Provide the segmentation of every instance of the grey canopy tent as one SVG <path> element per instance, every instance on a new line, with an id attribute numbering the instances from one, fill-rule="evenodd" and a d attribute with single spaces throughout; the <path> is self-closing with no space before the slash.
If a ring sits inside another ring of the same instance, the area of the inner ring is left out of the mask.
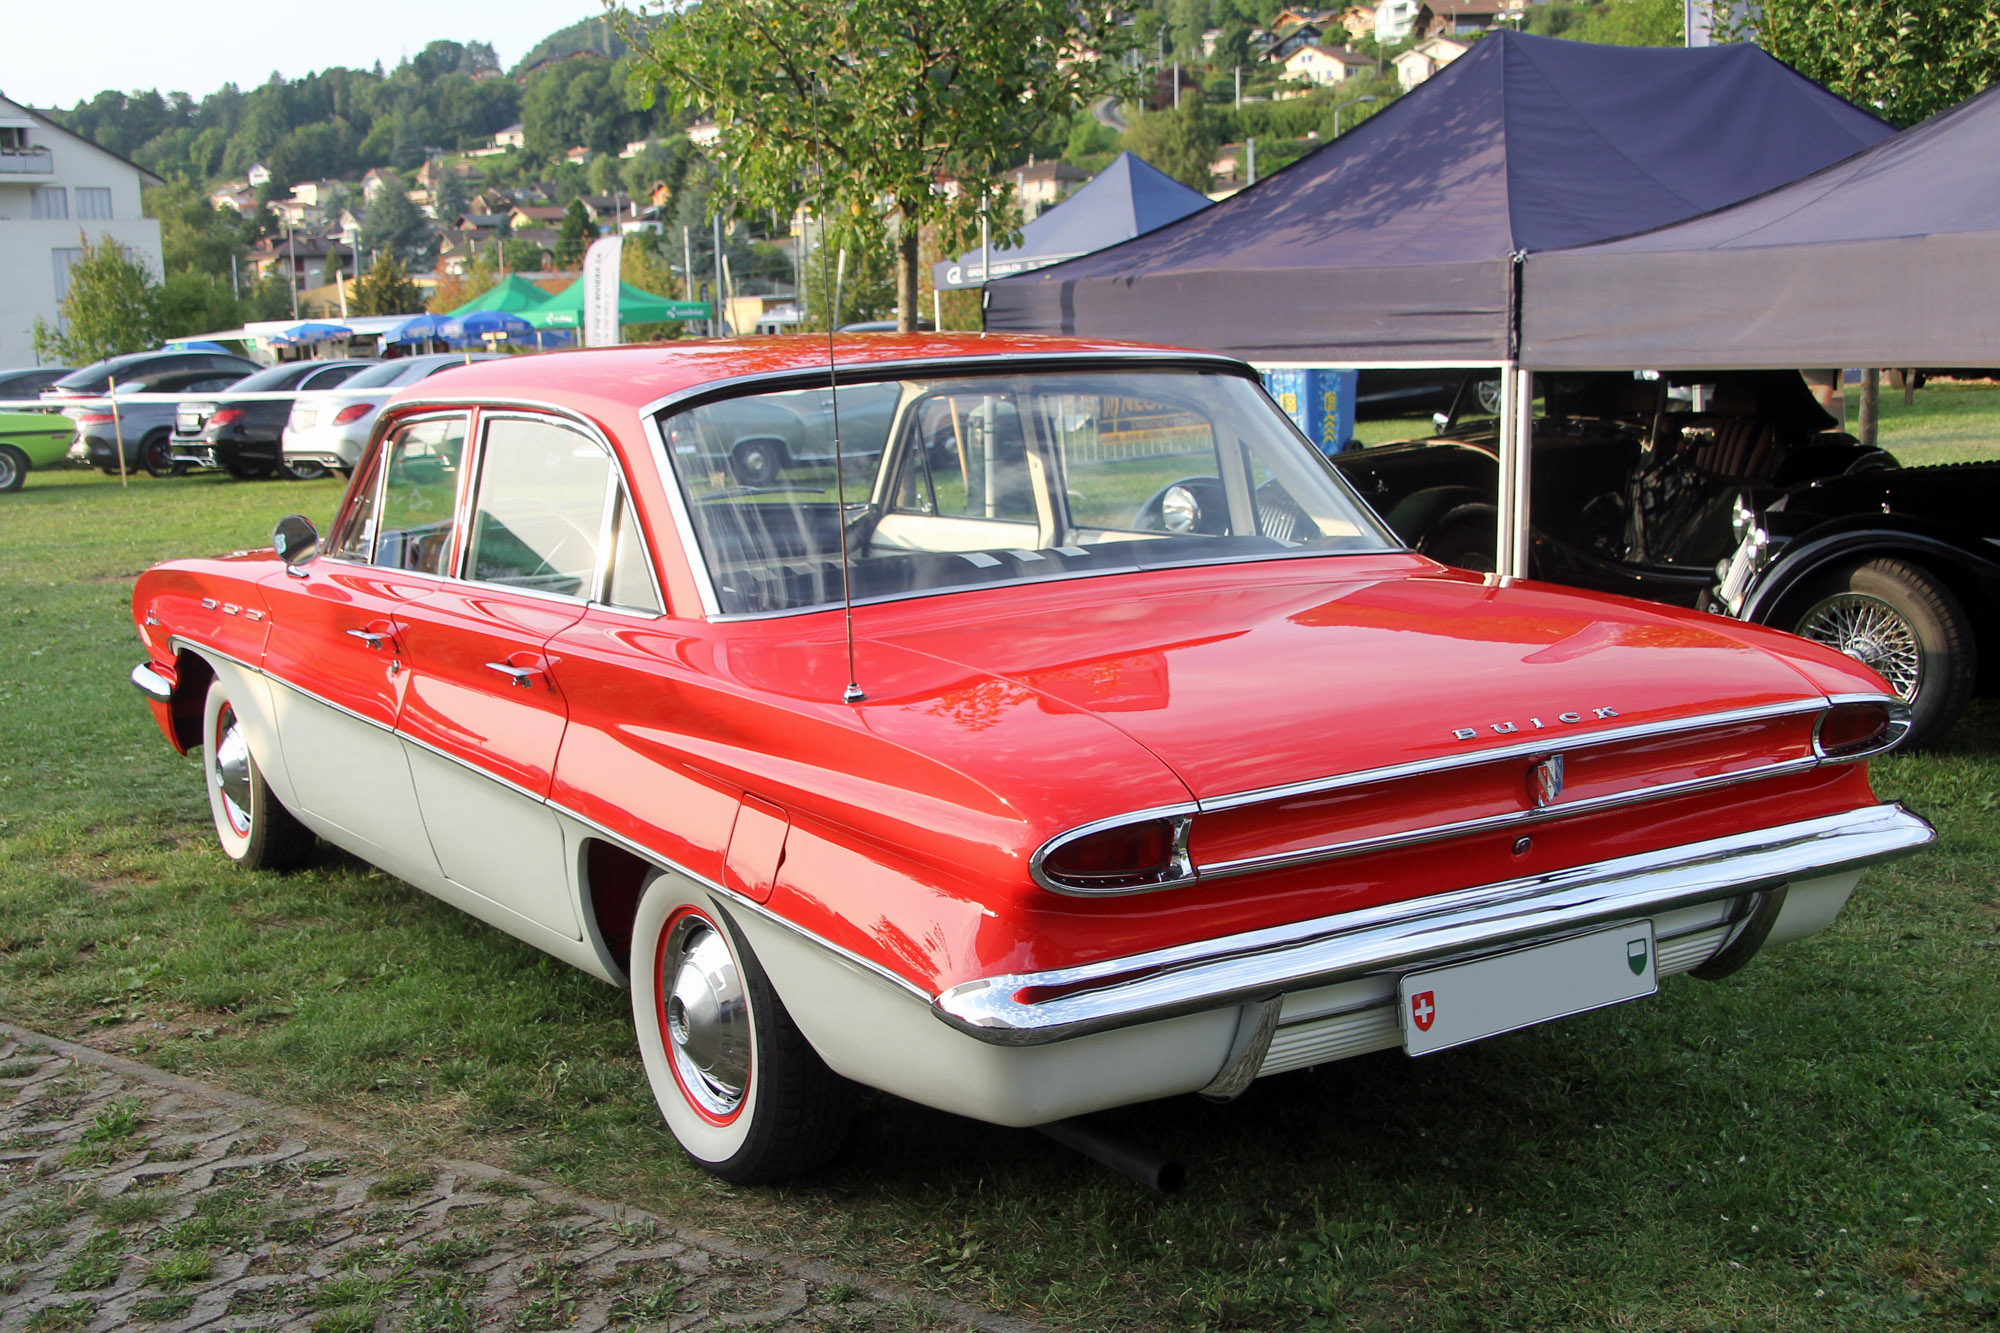
<path id="1" fill-rule="evenodd" d="M 1025 225 L 1019 246 L 991 246 L 991 276 L 996 278 L 1071 259 L 1147 233 L 1208 206 L 1211 200 L 1128 152 L 1123 153 L 1078 191 Z M 985 247 L 950 261 L 941 261 L 933 265 L 934 286 L 942 290 L 978 287 L 987 280 Z"/>
<path id="2" fill-rule="evenodd" d="M 1524 280 L 1522 364 L 1544 369 L 1654 367 L 1691 369 L 1877 365 L 2000 366 L 2000 170 L 2000 88 L 1995 88 L 1823 171 L 1721 211 L 1625 240 L 1530 258 Z"/>
<path id="3" fill-rule="evenodd" d="M 1522 256 L 1631 234 L 1732 204 L 1829 165 L 1894 133 L 1890 126 L 1813 84 L 1754 47 L 1612 48 L 1499 31 L 1356 130 L 1222 203 L 1122 245 L 988 286 L 989 330 L 1137 337 L 1232 353 L 1264 365 L 1493 366 L 1501 368 L 1500 569 L 1525 566 L 1526 420 L 1531 395 L 1517 370 Z"/>

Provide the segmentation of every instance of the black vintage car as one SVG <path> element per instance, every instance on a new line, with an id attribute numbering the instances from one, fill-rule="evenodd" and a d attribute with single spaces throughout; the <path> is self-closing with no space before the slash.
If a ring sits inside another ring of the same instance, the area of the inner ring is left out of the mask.
<path id="1" fill-rule="evenodd" d="M 231 385 L 227 394 L 213 401 L 189 400 L 177 405 L 172 438 L 172 462 L 180 467 L 219 468 L 241 481 L 277 476 L 310 480 L 327 474 L 322 464 L 299 461 L 287 464 L 282 455 L 282 436 L 297 392 L 335 388 L 360 370 L 378 363 L 362 360 L 294 362 L 266 368 Z"/>
<path id="2" fill-rule="evenodd" d="M 1538 578 L 1704 609 L 1786 629 L 1839 647 L 1883 674 L 1912 707 L 1911 745 L 1941 737 L 1974 694 L 2000 693 L 2000 462 L 1902 469 L 1892 455 L 1844 435 L 1794 372 L 1692 372 L 1645 376 L 1591 373 L 1536 376 L 1546 409 L 1535 425 L 1531 465 L 1531 572 Z M 1347 450 L 1332 460 L 1406 542 L 1441 561 L 1473 569 L 1493 568 L 1498 451 L 1494 420 L 1480 415 L 1470 383 L 1435 438 Z"/>

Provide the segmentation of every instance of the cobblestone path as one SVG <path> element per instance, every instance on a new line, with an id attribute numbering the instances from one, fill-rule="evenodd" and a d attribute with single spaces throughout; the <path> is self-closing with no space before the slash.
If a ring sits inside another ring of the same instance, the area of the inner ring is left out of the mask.
<path id="1" fill-rule="evenodd" d="M 590 1199 L 478 1164 L 440 1161 L 384 1166 L 309 1117 L 0 1023 L 0 1333 L 51 1333 L 121 1329 L 438 1333 L 475 1330 L 767 1329 L 795 1333 L 835 1331 L 1033 1333 L 1024 1323 L 676 1227 L 659 1216 Z"/>

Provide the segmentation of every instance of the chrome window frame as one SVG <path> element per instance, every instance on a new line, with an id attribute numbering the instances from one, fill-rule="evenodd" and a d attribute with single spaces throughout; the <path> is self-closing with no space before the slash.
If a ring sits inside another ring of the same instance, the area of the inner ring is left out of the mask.
<path id="1" fill-rule="evenodd" d="M 823 613 L 839 603 L 757 612 L 725 613 L 693 525 L 692 514 L 661 423 L 666 416 L 711 402 L 786 390 L 875 383 L 906 378 L 976 377 L 1082 371 L 1099 373 L 1132 370 L 1150 373 L 1177 369 L 1199 374 L 1223 374 L 1247 381 L 1264 393 L 1261 374 L 1247 363 L 1218 354 L 1178 349 L 1122 349 L 1114 351 L 1088 351 L 842 362 L 718 379 L 661 396 L 637 409 L 648 444 L 657 462 L 683 555 L 695 583 L 704 618 L 719 624 Z M 1377 519 L 1384 545 L 1372 554 L 1397 554 L 1411 551 L 1379 519 L 1355 486 L 1328 463 L 1326 467 L 1336 486 L 1352 498 L 1364 516 Z M 1097 571 L 1055 579 L 1045 577 L 980 584 L 979 591 L 1108 576 Z M 867 599 L 870 605 L 946 595 L 966 589 L 944 588 Z M 1263 554 L 1243 562 L 1334 557 L 1339 554 L 1317 550 Z M 1273 405 L 1273 410 L 1304 447 L 1317 453 L 1289 418 Z M 1194 568 L 1207 562 L 1188 562 Z"/>

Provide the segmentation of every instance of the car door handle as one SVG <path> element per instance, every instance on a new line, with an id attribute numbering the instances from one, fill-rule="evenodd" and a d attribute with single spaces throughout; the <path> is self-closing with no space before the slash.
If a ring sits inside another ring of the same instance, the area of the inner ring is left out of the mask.
<path id="1" fill-rule="evenodd" d="M 519 666 L 504 661 L 486 662 L 487 668 L 508 676 L 514 684 L 522 688 L 530 688 L 534 677 L 542 674 L 543 668 L 536 666 Z"/>
<path id="2" fill-rule="evenodd" d="M 344 631 L 348 636 L 357 638 L 365 643 L 368 648 L 379 651 L 384 641 L 389 637 L 389 631 L 385 630 L 363 629 L 351 629 Z"/>

